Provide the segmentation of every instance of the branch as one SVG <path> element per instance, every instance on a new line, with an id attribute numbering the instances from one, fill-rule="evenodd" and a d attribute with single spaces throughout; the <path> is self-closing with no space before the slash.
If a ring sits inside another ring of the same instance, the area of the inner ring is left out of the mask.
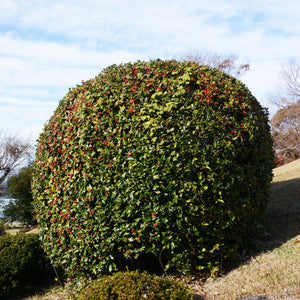
<path id="1" fill-rule="evenodd" d="M 288 94 L 293 97 L 299 99 L 300 97 L 300 67 L 296 60 L 292 59 L 286 64 L 282 66 L 282 76 L 285 82 L 287 89 Z"/>
<path id="2" fill-rule="evenodd" d="M 25 162 L 25 160 L 30 158 L 31 156 L 32 147 L 30 143 L 20 139 L 15 136 L 9 135 L 5 135 L 0 131 L 0 172 L 2 172 L 0 179 L 0 183 L 4 181 L 7 176 L 17 167 Z"/>

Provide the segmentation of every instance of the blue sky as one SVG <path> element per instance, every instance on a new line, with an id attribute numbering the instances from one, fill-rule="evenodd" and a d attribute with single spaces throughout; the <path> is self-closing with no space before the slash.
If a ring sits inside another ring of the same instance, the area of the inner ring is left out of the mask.
<path id="1" fill-rule="evenodd" d="M 156 59 L 182 59 L 185 55 L 203 51 L 224 55 L 235 54 L 239 56 L 239 63 L 250 63 L 250 71 L 241 78 L 263 106 L 268 107 L 272 113 L 276 110 L 270 101 L 269 94 L 276 90 L 281 83 L 279 74 L 282 64 L 290 58 L 299 58 L 300 40 L 300 0 L 222 0 L 184 0 L 67 0 L 63 1 L 49 0 L 0 0 L 0 129 L 35 141 L 60 101 L 69 89 L 82 81 L 95 77 L 103 68 L 115 63 L 124 63 L 130 61 Z"/>

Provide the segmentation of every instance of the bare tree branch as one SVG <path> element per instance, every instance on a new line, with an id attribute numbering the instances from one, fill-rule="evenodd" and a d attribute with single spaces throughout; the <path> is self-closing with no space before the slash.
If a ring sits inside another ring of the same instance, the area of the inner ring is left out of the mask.
<path id="1" fill-rule="evenodd" d="M 287 63 L 283 65 L 282 70 L 282 76 L 286 86 L 287 92 L 291 97 L 298 99 L 300 98 L 300 66 L 295 59 L 290 59 Z"/>
<path id="2" fill-rule="evenodd" d="M 25 161 L 31 157 L 32 147 L 28 141 L 24 141 L 17 137 L 13 135 L 7 134 L 0 132 L 0 183 L 2 183 L 11 172 L 19 166 L 23 164 Z"/>
<path id="3" fill-rule="evenodd" d="M 300 157 L 300 102 L 287 104 L 280 109 L 277 112 L 272 118 L 270 122 L 271 124 L 274 147 L 276 157 L 283 163 L 289 162 L 291 160 L 296 159 Z"/>
<path id="4" fill-rule="evenodd" d="M 283 164 L 295 159 L 300 158 L 300 64 L 296 60 L 292 59 L 283 65 L 281 73 L 283 82 L 283 87 L 276 93 L 272 97 L 272 102 L 280 108 L 272 118 L 270 122 L 271 123 L 272 133 L 274 144 L 275 155 L 280 164 Z"/>
<path id="5" fill-rule="evenodd" d="M 233 76 L 238 78 L 245 74 L 250 68 L 249 63 L 237 65 L 238 56 L 234 54 L 227 55 L 219 55 L 214 53 L 204 52 L 200 52 L 198 51 L 194 54 L 189 54 L 185 56 L 185 59 L 189 61 L 193 61 L 200 65 L 207 65 L 211 67 L 225 72 L 232 75 Z"/>

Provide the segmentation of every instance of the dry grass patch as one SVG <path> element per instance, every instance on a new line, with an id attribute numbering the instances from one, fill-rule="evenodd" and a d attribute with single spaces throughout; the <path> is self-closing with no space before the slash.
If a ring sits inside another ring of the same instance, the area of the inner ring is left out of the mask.
<path id="1" fill-rule="evenodd" d="M 48 287 L 50 288 L 39 292 L 34 295 L 22 298 L 22 300 L 69 300 L 76 299 L 76 295 L 78 294 L 78 289 L 76 288 L 68 281 L 64 286 L 65 287 L 60 287 L 59 285 L 52 287 Z"/>
<path id="2" fill-rule="evenodd" d="M 72 296 L 70 295 L 68 290 L 60 288 L 61 287 L 54 287 L 50 289 L 49 290 L 39 294 L 25 298 L 23 299 L 26 300 L 63 300 L 72 299 Z"/>
<path id="3" fill-rule="evenodd" d="M 271 252 L 261 254 L 255 258 L 252 258 L 250 262 L 234 270 L 225 276 L 214 280 L 209 280 L 204 284 L 203 289 L 207 300 L 214 299 L 227 299 L 229 300 L 236 299 L 250 295 L 266 295 L 275 299 L 300 299 L 300 235 Z"/>
<path id="4" fill-rule="evenodd" d="M 273 181 L 274 183 L 277 182 L 289 180 L 298 178 L 299 180 L 300 176 L 300 159 L 299 159 L 284 165 L 280 167 L 274 169 L 273 173 L 274 175 Z"/>
<path id="5" fill-rule="evenodd" d="M 19 229 L 9 229 L 5 231 L 6 233 L 11 235 L 15 235 L 19 233 Z"/>

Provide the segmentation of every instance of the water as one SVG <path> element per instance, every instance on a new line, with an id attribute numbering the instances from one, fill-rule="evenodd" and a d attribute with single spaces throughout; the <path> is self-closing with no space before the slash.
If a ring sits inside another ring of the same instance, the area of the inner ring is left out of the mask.
<path id="1" fill-rule="evenodd" d="M 4 207 L 10 203 L 12 201 L 14 201 L 14 199 L 6 197 L 0 197 L 0 218 L 3 218 L 4 217 L 3 214 Z"/>

